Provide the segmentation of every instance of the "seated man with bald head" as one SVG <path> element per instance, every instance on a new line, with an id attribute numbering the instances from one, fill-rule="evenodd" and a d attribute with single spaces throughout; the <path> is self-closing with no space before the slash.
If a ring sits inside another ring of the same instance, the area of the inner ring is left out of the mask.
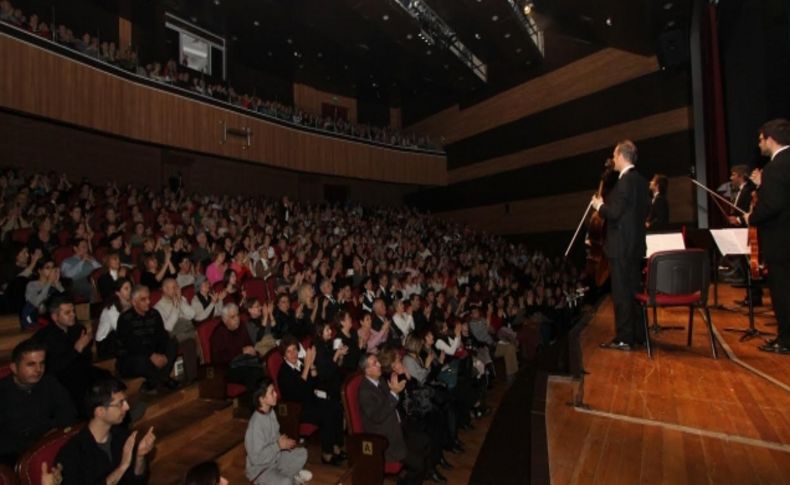
<path id="1" fill-rule="evenodd" d="M 160 386 L 165 385 L 170 388 L 178 388 L 178 383 L 170 377 L 176 355 L 176 344 L 165 329 L 161 314 L 150 307 L 150 290 L 144 285 L 137 285 L 132 291 L 132 307 L 120 315 L 116 329 L 117 349 L 117 370 L 123 378 L 144 377 L 147 381 L 142 385 L 145 392 L 156 392 Z"/>

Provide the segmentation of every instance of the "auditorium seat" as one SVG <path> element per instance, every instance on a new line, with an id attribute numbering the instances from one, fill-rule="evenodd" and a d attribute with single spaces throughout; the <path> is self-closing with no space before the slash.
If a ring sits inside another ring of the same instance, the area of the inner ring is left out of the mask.
<path id="1" fill-rule="evenodd" d="M 29 448 L 19 459 L 16 465 L 16 472 L 18 476 L 20 485 L 41 485 L 41 468 L 43 461 L 51 466 L 60 450 L 68 440 L 80 430 L 83 424 L 63 429 L 57 429 L 50 432 L 38 442 Z"/>
<path id="2" fill-rule="evenodd" d="M 363 423 L 358 401 L 359 387 L 363 378 L 362 373 L 356 372 L 348 377 L 344 383 L 342 395 L 349 434 L 346 444 L 352 469 L 352 483 L 383 483 L 383 474 L 396 475 L 402 470 L 402 462 L 386 462 L 384 455 L 389 441 L 383 436 L 364 432 Z"/>
<path id="3" fill-rule="evenodd" d="M 0 465 L 0 485 L 16 485 L 18 482 L 15 474 L 13 470 L 8 466 L 4 465 Z"/>
<path id="4" fill-rule="evenodd" d="M 317 431 L 318 427 L 311 423 L 300 423 L 302 404 L 297 402 L 281 400 L 278 404 L 276 411 L 278 415 L 281 430 L 290 436 L 297 436 L 308 437 Z M 279 348 L 272 348 L 264 357 L 266 369 L 274 385 L 278 396 L 282 397 L 277 378 L 280 369 L 283 363 L 283 358 Z"/>
<path id="5" fill-rule="evenodd" d="M 75 253 L 72 247 L 63 245 L 55 249 L 52 254 L 54 262 L 55 262 L 56 266 L 60 267 L 62 262 L 66 259 L 70 257 Z"/>
<path id="6" fill-rule="evenodd" d="M 194 285 L 188 285 L 182 288 L 181 289 L 181 294 L 187 301 L 189 303 L 191 302 L 193 298 L 195 293 L 195 289 Z"/>
<path id="7" fill-rule="evenodd" d="M 11 231 L 11 240 L 15 242 L 23 244 L 27 244 L 29 239 L 32 234 L 33 230 L 32 228 L 22 228 Z"/>
<path id="8" fill-rule="evenodd" d="M 250 299 L 254 298 L 262 302 L 269 301 L 266 284 L 262 278 L 248 278 L 242 282 L 242 287 L 246 292 L 247 298 Z"/>
<path id="9" fill-rule="evenodd" d="M 242 395 L 246 390 L 244 385 L 227 382 L 227 367 L 222 365 L 212 364 L 211 359 L 211 337 L 216 328 L 223 323 L 219 318 L 213 318 L 201 322 L 197 327 L 198 338 L 204 358 L 204 364 L 201 368 L 200 391 L 201 397 L 206 398 L 221 399 L 230 398 L 232 399 Z"/>
<path id="10" fill-rule="evenodd" d="M 163 294 L 161 289 L 158 289 L 150 291 L 150 304 L 152 308 L 156 305 L 157 302 L 162 298 Z"/>

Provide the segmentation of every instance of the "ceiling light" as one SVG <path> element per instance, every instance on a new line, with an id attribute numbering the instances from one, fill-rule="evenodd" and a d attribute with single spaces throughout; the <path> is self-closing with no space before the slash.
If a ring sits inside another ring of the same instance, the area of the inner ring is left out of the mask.
<path id="1" fill-rule="evenodd" d="M 498 21 L 499 18 L 498 15 L 493 15 L 491 19 L 491 20 L 495 22 Z"/>
<path id="2" fill-rule="evenodd" d="M 479 40 L 481 39 L 481 35 L 479 33 L 475 33 L 474 35 L 475 39 Z"/>
<path id="3" fill-rule="evenodd" d="M 426 51 L 426 55 L 431 55 L 432 51 L 430 49 Z"/>
<path id="4" fill-rule="evenodd" d="M 413 39 L 413 35 L 410 33 L 406 35 L 406 39 L 411 40 Z"/>
<path id="5" fill-rule="evenodd" d="M 296 58 L 300 57 L 300 53 L 298 51 L 294 51 L 294 53 L 293 53 L 295 57 L 298 57 Z"/>
<path id="6" fill-rule="evenodd" d="M 288 44 L 292 44 L 293 42 L 294 41 L 290 38 L 286 38 L 288 39 L 286 40 Z"/>
<path id="7" fill-rule="evenodd" d="M 384 14 L 382 17 L 382 20 L 387 21 L 389 20 L 389 16 L 388 14 Z"/>
<path id="8" fill-rule="evenodd" d="M 605 20 L 605 22 L 606 26 L 611 27 L 613 24 L 612 18 L 611 17 L 607 17 Z"/>
<path id="9" fill-rule="evenodd" d="M 676 23 L 674 20 L 671 20 L 666 23 L 666 27 L 669 29 L 672 29 L 674 26 L 675 28 Z"/>
<path id="10" fill-rule="evenodd" d="M 523 11 L 524 13 L 524 15 L 529 15 L 531 14 L 534 7 L 535 6 L 531 3 L 527 3 L 524 7 Z"/>
<path id="11" fill-rule="evenodd" d="M 673 3 L 672 2 L 668 2 L 663 5 L 664 10 L 668 10 L 672 9 L 673 5 Z"/>
<path id="12" fill-rule="evenodd" d="M 272 57 L 273 54 L 272 51 L 267 51 L 267 55 L 270 57 Z"/>
<path id="13" fill-rule="evenodd" d="M 504 36 L 505 39 L 509 39 L 511 36 L 512 35 L 508 32 L 509 33 L 505 33 Z"/>
<path id="14" fill-rule="evenodd" d="M 190 16 L 190 20 L 194 23 L 197 22 L 197 17 L 193 16 L 191 18 Z"/>
<path id="15" fill-rule="evenodd" d="M 449 69 L 449 65 L 448 64 L 444 64 L 443 67 L 445 70 Z"/>
<path id="16" fill-rule="evenodd" d="M 253 23 L 254 26 L 256 27 L 260 26 L 260 22 L 258 20 L 254 20 Z"/>
<path id="17" fill-rule="evenodd" d="M 521 47 L 520 47 L 516 49 L 516 53 L 520 53 L 519 54 L 524 51 L 523 50 Z"/>
<path id="18" fill-rule="evenodd" d="M 218 5 L 216 6 L 220 5 L 221 1 L 219 0 L 215 0 L 213 1 L 214 5 Z"/>

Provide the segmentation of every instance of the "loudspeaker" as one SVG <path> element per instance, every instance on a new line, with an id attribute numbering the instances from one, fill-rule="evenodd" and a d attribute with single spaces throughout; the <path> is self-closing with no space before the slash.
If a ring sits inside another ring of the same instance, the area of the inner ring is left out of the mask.
<path id="1" fill-rule="evenodd" d="M 660 33 L 657 40 L 657 58 L 662 69 L 676 69 L 684 67 L 689 63 L 690 59 L 689 40 L 688 33 L 679 29 L 667 31 Z"/>

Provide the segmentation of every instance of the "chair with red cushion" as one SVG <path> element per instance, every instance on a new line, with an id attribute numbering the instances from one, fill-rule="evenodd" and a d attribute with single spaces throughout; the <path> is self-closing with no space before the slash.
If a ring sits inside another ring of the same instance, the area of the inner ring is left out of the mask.
<path id="1" fill-rule="evenodd" d="M 349 433 L 349 437 L 346 443 L 349 456 L 349 461 L 352 467 L 352 483 L 382 483 L 385 474 L 390 475 L 397 475 L 402 469 L 402 462 L 385 462 L 385 452 L 388 446 L 388 440 L 383 436 L 364 432 L 363 422 L 358 400 L 360 383 L 364 377 L 360 371 L 348 376 L 343 386 L 342 396 Z"/>
<path id="2" fill-rule="evenodd" d="M 61 448 L 81 429 L 82 425 L 78 425 L 63 429 L 57 429 L 49 433 L 37 443 L 32 446 L 21 456 L 16 465 L 16 472 L 19 478 L 20 485 L 41 485 L 41 466 L 44 461 L 50 466 L 53 464 Z"/>
<path id="3" fill-rule="evenodd" d="M 0 465 L 0 485 L 17 485 L 17 478 L 12 468 L 6 465 Z"/>
<path id="4" fill-rule="evenodd" d="M 281 400 L 278 404 L 276 411 L 281 429 L 287 436 L 300 436 L 307 437 L 313 434 L 317 431 L 318 427 L 311 423 L 302 423 L 300 419 L 302 406 L 299 402 Z M 278 396 L 282 396 L 277 378 L 281 367 L 284 361 L 280 349 L 275 347 L 268 352 L 264 357 L 267 371 L 274 385 Z"/>
<path id="5" fill-rule="evenodd" d="M 246 292 L 247 298 L 250 299 L 254 298 L 262 302 L 267 301 L 267 290 L 266 283 L 261 278 L 248 278 L 242 282 L 242 287 Z"/>
<path id="6" fill-rule="evenodd" d="M 218 326 L 222 324 L 220 319 L 216 318 L 212 318 L 204 321 L 197 326 L 197 333 L 199 342 L 204 358 L 204 364 L 201 368 L 201 376 L 199 389 L 200 397 L 215 399 L 235 398 L 245 393 L 247 388 L 244 385 L 227 382 L 227 367 L 223 365 L 212 364 L 211 359 L 211 336 Z"/>
<path id="7" fill-rule="evenodd" d="M 163 293 L 161 289 L 158 289 L 150 291 L 150 303 L 151 307 L 154 307 L 159 300 L 161 300 Z"/>
<path id="8" fill-rule="evenodd" d="M 62 246 L 57 248 L 53 251 L 52 256 L 56 266 L 60 267 L 61 263 L 66 259 L 72 256 L 74 253 L 73 247 L 69 246 Z"/>
<path id="9" fill-rule="evenodd" d="M 195 289 L 194 285 L 188 285 L 182 288 L 181 289 L 181 295 L 188 301 L 186 302 L 191 302 L 193 298 L 195 293 Z"/>
<path id="10" fill-rule="evenodd" d="M 11 232 L 11 240 L 15 242 L 23 244 L 27 244 L 29 239 L 32 234 L 33 229 L 29 227 L 25 228 L 16 229 Z"/>
<path id="11" fill-rule="evenodd" d="M 652 359 L 652 349 L 647 320 L 648 307 L 670 307 L 685 306 L 689 307 L 689 317 L 687 345 L 692 345 L 694 312 L 698 309 L 702 312 L 708 328 L 713 359 L 717 358 L 717 352 L 709 309 L 707 304 L 710 281 L 710 264 L 707 253 L 701 249 L 686 249 L 684 250 L 661 251 L 653 254 L 648 261 L 645 290 L 635 296 L 642 309 L 642 317 L 646 340 L 648 354 Z"/>

